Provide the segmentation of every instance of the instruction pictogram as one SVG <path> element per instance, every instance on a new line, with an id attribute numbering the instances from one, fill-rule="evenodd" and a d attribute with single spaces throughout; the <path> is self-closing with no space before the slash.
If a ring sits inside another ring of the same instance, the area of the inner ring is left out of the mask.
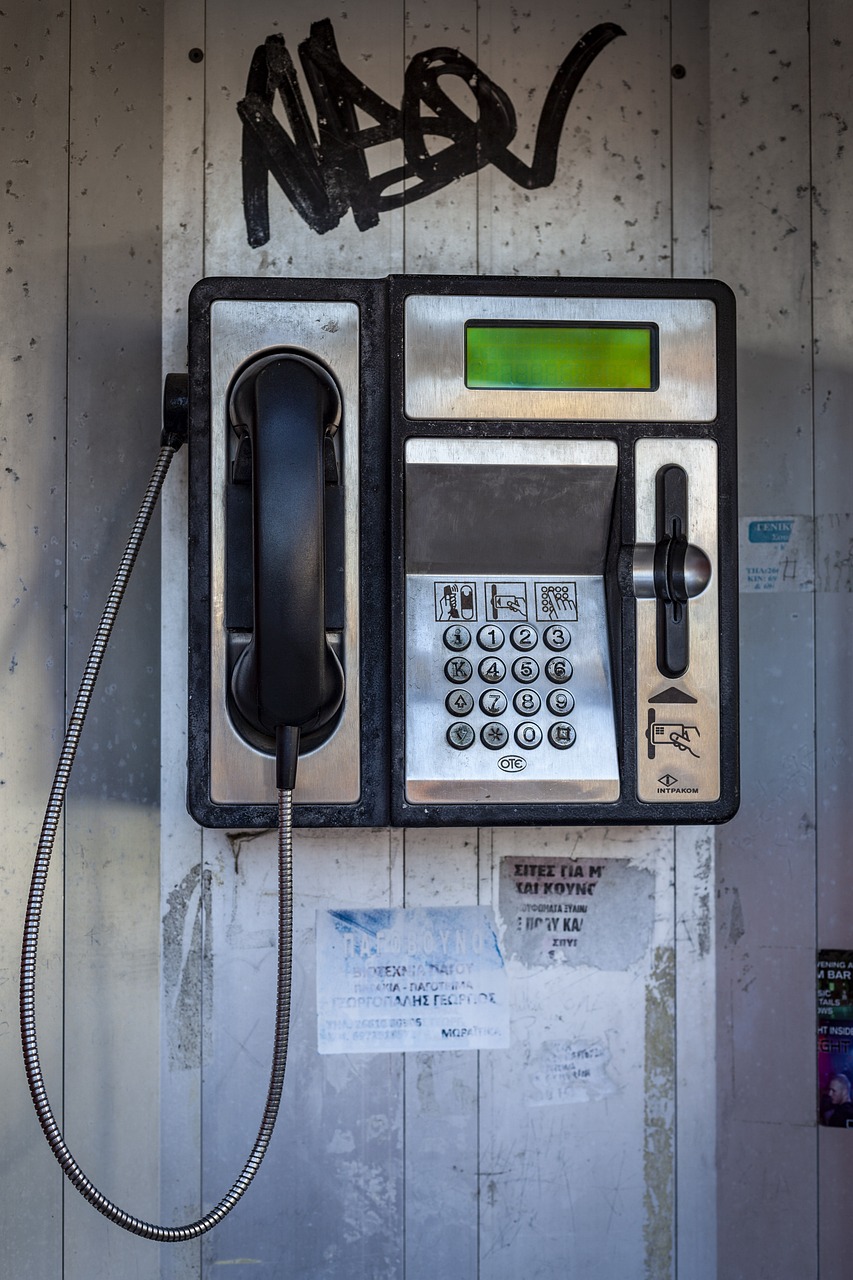
<path id="1" fill-rule="evenodd" d="M 477 621 L 476 592 L 475 583 L 461 581 L 450 582 L 437 580 L 434 584 L 435 606 L 435 616 L 437 621 Z"/>
<path id="2" fill-rule="evenodd" d="M 487 615 L 490 620 L 528 620 L 526 585 L 522 582 L 493 582 L 485 583 L 485 592 Z"/>
<path id="3" fill-rule="evenodd" d="M 696 759 L 700 759 L 699 753 L 693 748 L 701 734 L 699 728 L 694 724 L 666 722 L 656 722 L 656 710 L 652 707 L 648 713 L 648 722 L 645 735 L 648 743 L 648 758 L 654 761 L 657 748 L 672 746 L 680 752 L 686 752 Z"/>
<path id="4" fill-rule="evenodd" d="M 578 612 L 576 586 L 575 582 L 551 582 L 535 582 L 535 599 L 536 619 L 540 621 L 557 621 L 574 622 L 578 620 Z"/>

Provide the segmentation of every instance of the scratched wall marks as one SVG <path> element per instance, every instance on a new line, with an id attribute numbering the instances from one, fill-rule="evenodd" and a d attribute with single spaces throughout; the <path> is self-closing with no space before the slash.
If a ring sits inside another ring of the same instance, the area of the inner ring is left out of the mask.
<path id="1" fill-rule="evenodd" d="M 268 178 L 272 176 L 309 227 L 320 235 L 334 229 L 350 209 L 360 232 L 378 225 L 380 214 L 432 195 L 452 183 L 491 164 L 526 191 L 548 186 L 554 181 L 561 134 L 572 99 L 587 69 L 612 40 L 626 33 L 614 23 L 599 23 L 581 36 L 559 66 L 546 95 L 538 123 L 532 159 L 528 164 L 509 149 L 518 129 L 515 109 L 508 93 L 458 48 L 438 46 L 413 55 L 406 68 L 400 108 L 394 107 L 355 75 L 341 58 L 330 19 L 312 22 L 309 36 L 298 44 L 298 55 L 316 110 L 317 130 L 313 129 L 285 37 L 274 33 L 253 54 L 244 97 L 236 106 L 243 125 L 243 203 L 248 245 L 257 248 L 270 241 Z M 367 152 L 397 139 L 403 142 L 404 164 L 371 175 Z M 440 83 L 450 76 L 470 89 L 472 112 L 462 109 Z M 286 130 L 273 110 L 279 96 L 290 129 Z M 365 129 L 360 122 L 365 114 L 377 123 Z"/>

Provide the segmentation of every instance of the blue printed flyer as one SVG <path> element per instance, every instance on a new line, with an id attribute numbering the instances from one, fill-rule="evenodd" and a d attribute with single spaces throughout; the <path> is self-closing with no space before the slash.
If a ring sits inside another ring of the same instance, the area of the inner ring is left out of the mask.
<path id="1" fill-rule="evenodd" d="M 818 952 L 817 975 L 819 1121 L 827 1127 L 853 1129 L 853 950 L 823 950 Z"/>

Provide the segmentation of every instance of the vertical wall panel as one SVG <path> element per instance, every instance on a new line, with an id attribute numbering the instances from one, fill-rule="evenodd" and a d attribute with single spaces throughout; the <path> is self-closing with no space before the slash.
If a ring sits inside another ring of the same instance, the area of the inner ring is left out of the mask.
<path id="1" fill-rule="evenodd" d="M 201 1073 L 203 1046 L 211 1034 L 209 920 L 211 877 L 202 864 L 202 833 L 186 812 L 187 706 L 187 448 L 175 457 L 161 501 L 162 544 L 161 627 L 161 795 L 160 912 L 162 919 L 160 1162 L 160 1219 L 169 1226 L 194 1220 L 201 1210 Z M 162 357 L 164 373 L 186 371 L 187 301 L 192 284 L 203 276 L 204 91 L 207 61 L 191 60 L 190 51 L 205 51 L 204 0 L 181 0 L 166 6 L 164 27 L 163 210 L 163 296 Z M 162 1280 L 194 1280 L 201 1272 L 201 1243 L 196 1241 L 161 1250 Z"/>
<path id="2" fill-rule="evenodd" d="M 160 391 L 162 128 L 162 6 L 129 9 L 95 1 L 73 6 L 69 227 L 68 527 L 69 684 L 75 688 L 116 566 L 159 447 Z M 91 1179 L 130 1212 L 150 1218 L 158 1213 L 159 956 L 159 548 L 156 523 L 140 555 L 90 712 L 69 797 L 66 822 L 66 1127 L 69 1144 Z M 65 1200 L 66 1276 L 91 1278 L 132 1268 L 139 1277 L 158 1274 L 158 1248 L 113 1228 L 69 1187 Z"/>
<path id="3" fill-rule="evenodd" d="M 853 945 L 853 876 L 850 869 L 849 798 L 851 755 L 853 601 L 851 481 L 853 474 L 853 436 L 850 411 L 853 398 L 851 244 L 853 240 L 853 189 L 850 146 L 847 141 L 853 109 L 848 7 L 840 2 L 811 7 L 814 324 L 815 514 L 816 550 L 815 640 L 818 656 L 816 694 L 816 764 L 818 862 L 818 944 L 821 948 L 848 949 Z M 841 1280 L 849 1269 L 848 1192 L 853 1174 L 853 1145 L 848 1131 L 819 1130 L 819 1273 L 823 1280 Z"/>
<path id="4" fill-rule="evenodd" d="M 0 133 L 4 180 L 3 257 L 0 290 L 4 319 L 0 340 L 0 708 L 0 792 L 4 832 L 0 868 L 0 1094 L 3 1100 L 3 1159 L 0 1165 L 0 1227 L 6 1268 L 24 1280 L 59 1274 L 62 1263 L 62 1176 L 41 1135 L 26 1085 L 19 1044 L 17 995 L 24 908 L 42 816 L 53 773 L 64 708 L 65 406 L 68 60 L 69 19 L 44 3 L 8 8 L 0 17 L 2 107 Z M 49 882 L 39 949 L 38 1022 L 40 1052 L 54 1107 L 62 1111 L 62 845 L 60 837 Z"/>
<path id="5" fill-rule="evenodd" d="M 719 1267 L 727 1277 L 814 1276 L 816 1260 L 816 1147 L 814 1125 L 814 877 L 815 873 L 813 597 L 808 590 L 741 594 L 742 758 L 743 798 L 739 817 L 718 832 L 718 905 Z M 812 492 L 808 5 L 788 0 L 755 7 L 721 0 L 711 8 L 713 272 L 732 284 L 739 306 L 739 434 L 740 508 L 743 516 L 812 515 Z"/>

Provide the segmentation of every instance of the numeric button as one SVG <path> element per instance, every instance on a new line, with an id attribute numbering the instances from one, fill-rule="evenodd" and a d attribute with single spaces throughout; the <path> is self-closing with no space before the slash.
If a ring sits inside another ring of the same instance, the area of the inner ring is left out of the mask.
<path id="1" fill-rule="evenodd" d="M 539 667 L 537 662 L 531 657 L 520 657 L 514 662 L 512 668 L 513 677 L 520 683 L 531 683 L 536 680 L 539 674 Z"/>
<path id="2" fill-rule="evenodd" d="M 478 644 L 483 649 L 489 652 L 499 650 L 503 645 L 505 641 L 504 633 L 500 627 L 489 625 L 481 628 L 477 635 Z"/>
<path id="3" fill-rule="evenodd" d="M 534 749 L 540 745 L 543 737 L 541 728 L 534 722 L 528 721 L 517 726 L 514 736 L 517 744 L 524 749 L 530 750 Z"/>
<path id="4" fill-rule="evenodd" d="M 507 705 L 507 699 L 505 695 L 501 690 L 495 689 L 484 690 L 480 697 L 479 703 L 482 710 L 486 715 L 493 717 L 500 716 L 506 711 Z"/>
<path id="5" fill-rule="evenodd" d="M 549 625 L 545 630 L 543 634 L 543 640 L 547 647 L 553 651 L 560 652 L 568 648 L 571 642 L 571 634 L 565 627 L 556 625 Z"/>
<path id="6" fill-rule="evenodd" d="M 553 657 L 547 662 L 545 668 L 545 673 L 547 677 L 552 683 L 559 684 L 563 684 L 567 682 L 571 679 L 573 672 L 573 668 L 571 663 L 567 658 L 561 657 Z"/>
<path id="7" fill-rule="evenodd" d="M 506 668 L 504 663 L 498 658 L 485 658 L 480 662 L 478 670 L 480 676 L 483 681 L 489 684 L 497 684 L 503 679 L 506 673 Z"/>
<path id="8" fill-rule="evenodd" d="M 527 689 L 517 692 L 513 701 L 514 709 L 520 714 L 526 716 L 530 716 L 536 714 L 539 710 L 541 706 L 541 700 L 538 694 L 534 690 Z"/>
<path id="9" fill-rule="evenodd" d="M 546 701 L 548 709 L 551 713 L 558 716 L 562 716 L 570 714 L 573 709 L 575 704 L 573 695 L 569 691 L 561 689 L 556 689 L 549 692 Z"/>
<path id="10" fill-rule="evenodd" d="M 517 650 L 524 651 L 531 650 L 536 646 L 538 639 L 538 634 L 535 628 L 528 625 L 520 625 L 513 628 L 510 634 L 510 639 L 512 644 Z"/>

